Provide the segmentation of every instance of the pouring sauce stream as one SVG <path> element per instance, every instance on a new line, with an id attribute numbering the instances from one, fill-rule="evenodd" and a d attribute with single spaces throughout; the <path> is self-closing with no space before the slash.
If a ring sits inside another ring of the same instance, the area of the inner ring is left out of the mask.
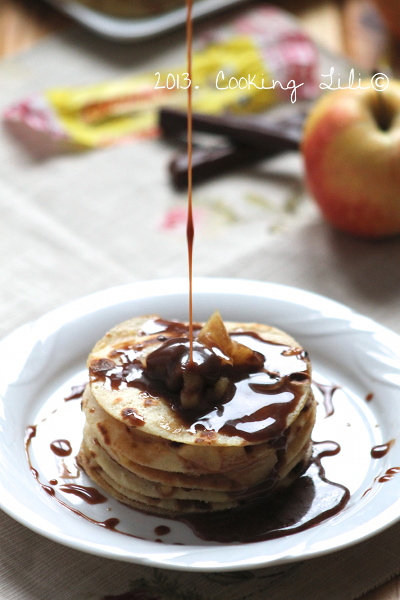
<path id="1" fill-rule="evenodd" d="M 189 351 L 189 365 L 193 363 L 193 250 L 194 230 L 192 198 L 192 162 L 193 140 L 192 123 L 193 119 L 192 100 L 192 45 L 193 35 L 192 6 L 193 0 L 187 0 L 186 40 L 187 46 L 187 68 L 189 84 L 187 91 L 188 110 L 187 111 L 187 143 L 188 165 L 188 200 L 187 223 L 186 236 L 187 234 L 188 259 L 189 289 L 189 338 L 190 342 Z"/>

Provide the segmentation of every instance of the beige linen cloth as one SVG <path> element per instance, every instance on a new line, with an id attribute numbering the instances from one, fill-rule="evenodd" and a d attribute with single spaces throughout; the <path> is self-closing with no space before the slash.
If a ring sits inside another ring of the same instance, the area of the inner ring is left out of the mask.
<path id="1" fill-rule="evenodd" d="M 65 302 L 100 289 L 137 280 L 187 275 L 185 228 L 181 216 L 187 199 L 170 188 L 166 166 L 172 150 L 160 141 L 149 141 L 81 154 L 65 154 L 48 158 L 35 155 L 3 128 L 0 141 L 0 329 L 2 336 L 20 325 Z M 374 243 L 357 240 L 333 231 L 323 220 L 303 188 L 301 158 L 294 153 L 230 174 L 195 189 L 196 230 L 194 272 L 198 276 L 223 276 L 258 279 L 301 287 L 336 299 L 400 332 L 400 239 Z M 352 600 L 400 572 L 400 524 L 356 546 L 315 559 L 262 570 L 212 574 L 186 573 L 160 570 L 96 557 L 54 543 L 29 530 L 0 512 L 0 600 L 112 600 L 310 600 Z M 0 109 L 29 94 L 60 85 L 78 85 L 117 77 L 138 68 L 159 70 L 161 58 L 166 65 L 184 41 L 175 35 L 137 47 L 106 42 L 75 27 L 0 65 Z"/>

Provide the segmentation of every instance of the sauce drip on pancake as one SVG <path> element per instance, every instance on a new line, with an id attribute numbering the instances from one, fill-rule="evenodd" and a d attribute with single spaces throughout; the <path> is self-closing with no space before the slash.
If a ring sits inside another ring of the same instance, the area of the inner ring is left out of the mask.
<path id="1" fill-rule="evenodd" d="M 183 410 L 179 400 L 179 367 L 174 373 L 174 364 L 186 357 L 189 338 L 189 326 L 182 323 L 155 320 L 145 324 L 145 329 L 154 333 L 136 345 L 127 343 L 113 350 L 107 359 L 94 359 L 89 366 L 90 381 L 101 381 L 106 388 L 114 391 L 130 387 L 136 388 L 150 397 L 163 397 L 168 400 L 185 425 L 195 431 L 219 432 L 229 435 L 237 435 L 250 442 L 259 442 L 272 440 L 280 436 L 285 427 L 288 416 L 297 406 L 303 383 L 310 378 L 309 363 L 305 352 L 293 352 L 288 346 L 266 341 L 254 332 L 246 331 L 231 333 L 231 339 L 244 344 L 264 358 L 261 369 L 251 372 L 221 364 L 215 354 L 205 354 L 202 344 L 198 349 L 194 339 L 193 364 L 210 380 L 215 379 L 221 374 L 227 373 L 232 386 L 217 405 L 198 407 L 194 410 Z M 161 345 L 162 351 L 159 356 L 154 352 L 147 356 L 155 358 L 152 373 L 170 367 L 172 380 L 178 378 L 174 385 L 166 386 L 163 379 L 151 378 L 140 357 L 141 352 L 146 345 L 158 342 L 160 334 L 168 340 Z M 181 344 L 181 355 L 177 352 Z M 175 337 L 178 331 L 180 338 Z"/>

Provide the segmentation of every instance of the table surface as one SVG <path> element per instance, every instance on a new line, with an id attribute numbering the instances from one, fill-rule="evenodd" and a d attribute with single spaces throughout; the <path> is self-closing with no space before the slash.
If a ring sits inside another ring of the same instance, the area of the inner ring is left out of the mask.
<path id="1" fill-rule="evenodd" d="M 373 68 L 374 57 L 371 53 L 371 45 L 368 40 L 363 37 L 363 32 L 358 29 L 357 17 L 361 8 L 369 0 L 348 0 L 334 1 L 312 0 L 280 0 L 279 5 L 297 15 L 301 20 L 307 31 L 319 42 L 332 51 L 338 51 L 358 61 L 368 68 Z M 0 0 L 0 57 L 5 57 L 30 48 L 39 40 L 49 34 L 68 26 L 69 19 L 38 0 Z M 383 586 L 364 595 L 362 600 L 393 600 L 400 599 L 400 575 Z"/>

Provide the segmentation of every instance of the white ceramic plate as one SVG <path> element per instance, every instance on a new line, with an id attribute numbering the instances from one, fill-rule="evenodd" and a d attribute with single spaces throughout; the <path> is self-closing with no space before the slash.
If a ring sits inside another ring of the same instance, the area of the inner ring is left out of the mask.
<path id="1" fill-rule="evenodd" d="M 101 13 L 72 0 L 45 0 L 50 4 L 67 14 L 83 25 L 103 36 L 120 41 L 133 41 L 154 37 L 182 25 L 186 22 L 186 8 L 184 7 L 156 16 L 138 19 L 118 18 Z M 193 18 L 196 19 L 210 15 L 245 1 L 243 0 L 198 0 L 193 7 Z"/>
<path id="2" fill-rule="evenodd" d="M 56 497 L 94 520 L 120 519 L 120 528 L 145 539 L 132 538 L 98 526 L 74 513 L 44 492 L 30 471 L 24 449 L 24 436 L 27 426 L 36 424 L 40 433 L 30 447 L 32 463 L 44 484 L 53 477 L 61 459 L 49 450 L 49 441 L 68 438 L 76 449 L 80 442 L 81 424 L 79 402 L 64 402 L 72 385 L 86 382 L 85 359 L 93 344 L 113 325 L 134 315 L 157 312 L 166 318 L 187 319 L 187 279 L 171 279 L 137 283 L 94 294 L 54 311 L 16 331 L 0 343 L 0 502 L 3 509 L 21 523 L 50 539 L 87 552 L 116 559 L 173 569 L 215 571 L 253 568 L 313 557 L 359 542 L 396 522 L 400 514 L 400 444 L 395 444 L 379 459 L 371 457 L 372 447 L 397 439 L 400 428 L 400 340 L 398 336 L 346 307 L 323 297 L 293 288 L 254 281 L 219 279 L 196 279 L 194 283 L 194 308 L 196 321 L 206 319 L 217 307 L 226 320 L 265 322 L 287 330 L 309 351 L 314 367 L 315 379 L 322 383 L 332 382 L 342 387 L 334 397 L 334 414 L 328 418 L 320 405 L 313 441 L 332 439 L 340 443 L 342 450 L 337 456 L 323 458 L 327 477 L 350 488 L 351 498 L 344 511 L 312 529 L 279 539 L 247 544 L 223 545 L 201 541 L 184 525 L 141 514 L 110 499 L 106 503 L 91 506 L 54 486 Z M 154 527 L 166 523 L 172 531 L 156 544 Z M 81 475 L 83 485 L 91 485 L 90 481 Z"/>

